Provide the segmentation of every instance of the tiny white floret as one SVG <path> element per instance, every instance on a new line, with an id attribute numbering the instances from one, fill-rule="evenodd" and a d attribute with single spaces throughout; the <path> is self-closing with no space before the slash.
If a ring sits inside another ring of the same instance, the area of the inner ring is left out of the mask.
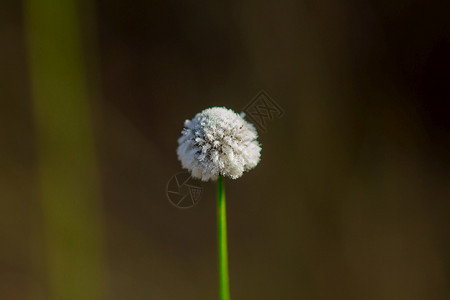
<path id="1" fill-rule="evenodd" d="M 261 148 L 257 140 L 257 132 L 254 126 L 243 118 L 245 116 L 236 113 L 232 110 L 224 107 L 213 107 L 204 110 L 196 115 L 192 120 L 186 120 L 184 124 L 185 127 L 182 131 L 182 135 L 178 140 L 177 155 L 182 164 L 182 167 L 189 170 L 193 178 L 201 179 L 202 181 L 217 180 L 218 176 L 220 175 L 234 179 L 241 177 L 245 171 L 252 169 L 259 163 Z"/>

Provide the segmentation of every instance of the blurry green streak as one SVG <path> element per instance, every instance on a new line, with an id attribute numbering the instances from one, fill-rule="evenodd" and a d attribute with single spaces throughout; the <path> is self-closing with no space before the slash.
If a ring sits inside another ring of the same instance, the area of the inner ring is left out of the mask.
<path id="1" fill-rule="evenodd" d="M 49 0 L 25 0 L 24 5 L 30 67 L 37 139 L 39 166 L 39 180 L 44 220 L 50 290 L 54 299 L 103 299 L 102 276 L 101 235 L 100 196 L 98 172 L 95 157 L 91 115 L 88 98 L 83 63 L 77 10 L 79 1 L 73 0 L 55 1 Z"/>

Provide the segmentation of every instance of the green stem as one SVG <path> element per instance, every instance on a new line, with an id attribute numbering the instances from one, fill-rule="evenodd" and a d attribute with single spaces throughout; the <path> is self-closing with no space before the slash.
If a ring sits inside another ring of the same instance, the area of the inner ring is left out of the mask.
<path id="1" fill-rule="evenodd" d="M 225 192 L 223 178 L 222 176 L 219 176 L 217 183 L 217 206 L 218 228 L 218 246 L 219 278 L 220 300 L 230 300 L 229 284 L 228 263 L 227 236 L 226 209 Z"/>

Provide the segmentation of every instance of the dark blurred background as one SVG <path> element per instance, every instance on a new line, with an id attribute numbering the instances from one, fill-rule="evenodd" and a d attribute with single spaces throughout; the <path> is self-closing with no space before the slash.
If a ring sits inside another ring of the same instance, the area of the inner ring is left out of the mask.
<path id="1" fill-rule="evenodd" d="M 253 1 L 73 1 L 30 0 L 1 2 L 0 21 L 0 299 L 217 299 L 215 183 L 205 183 L 203 196 L 197 206 L 184 211 L 171 206 L 166 197 L 166 182 L 182 169 L 175 152 L 184 120 L 211 106 L 225 106 L 240 112 L 262 88 L 286 111 L 284 117 L 268 122 L 267 131 L 259 134 L 263 150 L 260 165 L 237 181 L 227 180 L 229 252 L 232 299 L 449 299 L 450 225 L 450 28 L 449 5 L 444 1 Z"/>

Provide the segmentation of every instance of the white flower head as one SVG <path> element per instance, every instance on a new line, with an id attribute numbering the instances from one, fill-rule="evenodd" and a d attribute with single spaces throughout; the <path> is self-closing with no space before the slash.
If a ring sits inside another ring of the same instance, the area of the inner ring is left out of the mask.
<path id="1" fill-rule="evenodd" d="M 246 121 L 243 117 L 232 110 L 224 107 L 213 107 L 204 110 L 196 115 L 192 120 L 186 120 L 184 124 L 185 127 L 182 131 L 182 135 L 178 140 L 179 145 L 177 151 L 178 159 L 182 162 L 182 167 L 189 170 L 193 178 L 201 179 L 202 181 L 217 180 L 218 176 L 220 175 L 234 179 L 241 177 L 245 171 L 252 169 L 259 163 L 261 148 L 257 140 L 257 132 L 254 126 L 250 123 Z"/>

